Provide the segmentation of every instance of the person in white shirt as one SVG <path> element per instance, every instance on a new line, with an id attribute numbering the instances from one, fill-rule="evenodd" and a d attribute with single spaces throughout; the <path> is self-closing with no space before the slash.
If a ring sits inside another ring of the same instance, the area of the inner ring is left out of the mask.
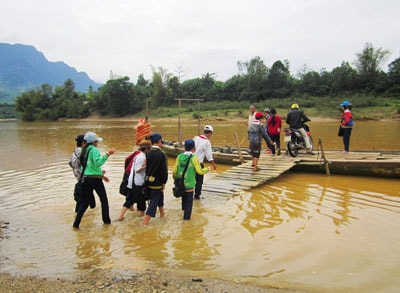
<path id="1" fill-rule="evenodd" d="M 217 166 L 214 161 L 212 153 L 212 148 L 211 143 L 209 139 L 213 133 L 213 127 L 210 125 L 204 125 L 204 135 L 195 136 L 193 139 L 195 143 L 196 148 L 194 153 L 198 158 L 202 168 L 204 168 L 204 158 L 212 164 L 214 170 L 216 170 Z M 194 199 L 201 200 L 201 194 L 204 177 L 204 175 L 200 175 L 196 173 L 196 183 L 194 195 Z"/>
<path id="2" fill-rule="evenodd" d="M 250 105 L 250 109 L 249 107 L 250 113 L 248 117 L 247 125 L 249 125 L 255 120 L 256 108 L 254 105 Z"/>
<path id="3" fill-rule="evenodd" d="M 135 203 L 137 203 L 137 208 L 140 212 L 140 216 L 144 216 L 144 213 L 146 209 L 146 200 L 143 194 L 143 187 L 145 183 L 146 158 L 146 154 L 151 147 L 151 142 L 143 139 L 140 143 L 140 153 L 136 155 L 133 159 L 134 160 L 131 169 L 128 179 L 126 200 L 123 206 L 118 220 L 122 221 L 127 210 Z"/>

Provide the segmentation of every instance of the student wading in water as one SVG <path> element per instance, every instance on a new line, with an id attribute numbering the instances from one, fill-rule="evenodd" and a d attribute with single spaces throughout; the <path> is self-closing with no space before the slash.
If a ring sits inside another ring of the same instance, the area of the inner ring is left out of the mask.
<path id="1" fill-rule="evenodd" d="M 84 200 L 79 205 L 73 227 L 78 229 L 84 213 L 86 212 L 87 208 L 95 202 L 93 191 L 94 189 L 101 200 L 102 218 L 104 224 L 111 224 L 111 220 L 109 214 L 109 208 L 107 194 L 103 182 L 103 173 L 101 166 L 106 162 L 110 155 L 115 154 L 115 149 L 113 148 L 109 150 L 105 155 L 101 155 L 99 150 L 97 148 L 98 142 L 102 142 L 102 139 L 92 132 L 87 132 L 84 137 L 84 140 L 86 144 L 82 151 L 80 158 L 82 167 L 86 162 L 84 173 Z"/>
<path id="2" fill-rule="evenodd" d="M 193 139 L 189 139 L 185 141 L 185 152 L 178 155 L 174 166 L 173 173 L 173 179 L 181 178 L 186 165 L 188 166 L 184 176 L 185 193 L 180 200 L 182 200 L 183 220 L 190 220 L 191 215 L 192 211 L 193 201 L 193 193 L 196 182 L 196 174 L 202 175 L 206 174 L 210 170 L 207 168 L 203 168 L 200 164 L 198 157 L 194 154 L 195 150 L 195 143 Z"/>
<path id="3" fill-rule="evenodd" d="M 150 138 L 152 146 L 151 150 L 148 151 L 146 155 L 146 176 L 145 178 L 146 182 L 146 186 L 150 189 L 150 202 L 146 212 L 145 218 L 142 223 L 142 225 L 148 225 L 151 217 L 155 217 L 157 208 L 158 206 L 160 213 L 160 217 L 164 217 L 164 193 L 165 185 L 168 179 L 168 169 L 167 158 L 165 154 L 161 151 L 160 147 L 162 144 L 162 136 L 158 133 L 153 133 Z"/>
<path id="4" fill-rule="evenodd" d="M 132 159 L 133 161 L 129 173 L 127 188 L 127 193 L 125 203 L 124 203 L 118 220 L 122 221 L 127 210 L 135 203 L 137 203 L 137 208 L 140 212 L 140 216 L 144 216 L 146 208 L 146 200 L 143 193 L 143 188 L 145 184 L 146 160 L 146 153 L 150 150 L 151 146 L 150 141 L 142 140 L 139 145 L 141 149 L 135 153 L 137 155 Z"/>
<path id="5" fill-rule="evenodd" d="M 200 163 L 202 168 L 204 167 L 204 158 L 212 164 L 214 170 L 216 170 L 217 166 L 213 159 L 212 148 L 210 140 L 209 140 L 213 133 L 213 127 L 210 125 L 205 125 L 204 128 L 203 135 L 195 136 L 193 139 L 196 146 L 194 154 L 198 157 Z M 205 197 L 201 197 L 202 187 L 203 183 L 204 175 L 196 172 L 196 184 L 194 194 L 194 199 L 199 200 Z"/>

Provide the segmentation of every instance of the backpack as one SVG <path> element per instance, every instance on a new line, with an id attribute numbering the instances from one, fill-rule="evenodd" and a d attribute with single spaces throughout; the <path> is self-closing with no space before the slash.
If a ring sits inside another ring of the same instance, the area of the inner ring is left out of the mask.
<path id="1" fill-rule="evenodd" d="M 142 151 L 138 150 L 134 152 L 128 156 L 125 160 L 124 169 L 125 169 L 125 173 L 129 173 L 127 174 L 129 175 L 134 159 L 134 158 Z"/>
<path id="2" fill-rule="evenodd" d="M 81 171 L 80 169 L 81 165 L 80 158 L 81 152 L 81 148 L 76 148 L 73 153 L 68 163 L 70 167 L 71 167 L 75 177 L 78 178 L 80 177 Z"/>
<path id="3" fill-rule="evenodd" d="M 140 152 L 140 150 L 137 150 L 128 156 L 125 160 L 123 177 L 119 187 L 119 193 L 124 196 L 128 195 L 127 194 L 127 189 L 128 181 L 130 173 L 134 160 L 134 159 Z"/>

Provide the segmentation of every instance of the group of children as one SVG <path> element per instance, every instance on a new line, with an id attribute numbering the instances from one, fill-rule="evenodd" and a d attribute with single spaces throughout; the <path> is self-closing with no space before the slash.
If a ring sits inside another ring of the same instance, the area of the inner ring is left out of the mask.
<path id="1" fill-rule="evenodd" d="M 162 137 L 160 133 L 153 133 L 148 140 L 142 140 L 137 151 L 126 158 L 125 163 L 126 188 L 125 201 L 119 216 L 118 220 L 122 221 L 126 212 L 136 203 L 141 216 L 145 216 L 142 225 L 148 225 L 151 218 L 156 216 L 157 207 L 160 213 L 160 217 L 164 217 L 164 192 L 168 177 L 168 167 L 166 155 L 161 151 Z M 76 217 L 72 227 L 78 229 L 83 215 L 89 206 L 95 208 L 94 191 L 98 194 L 101 202 L 103 224 L 111 224 L 107 194 L 103 182 L 109 181 L 101 167 L 107 160 L 109 156 L 115 153 L 115 149 L 111 149 L 102 156 L 96 145 L 103 140 L 91 131 L 83 135 L 76 136 L 77 146 L 73 153 L 69 163 L 77 180 L 84 180 L 84 196 L 77 201 L 75 210 Z M 184 175 L 185 193 L 181 199 L 184 220 L 190 220 L 192 212 L 193 199 L 200 199 L 203 176 L 210 170 L 202 165 L 205 158 L 216 168 L 212 155 L 211 144 L 209 138 L 213 131 L 213 127 L 207 124 L 204 128 L 204 134 L 185 141 L 184 145 L 185 151 L 178 155 L 173 170 L 173 178 L 180 178 L 186 165 L 187 169 Z"/>

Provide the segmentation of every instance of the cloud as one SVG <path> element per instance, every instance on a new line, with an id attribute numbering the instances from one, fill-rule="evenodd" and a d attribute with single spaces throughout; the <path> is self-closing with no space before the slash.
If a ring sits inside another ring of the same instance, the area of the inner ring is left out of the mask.
<path id="1" fill-rule="evenodd" d="M 151 79 L 151 66 L 162 67 L 175 74 L 180 69 L 184 69 L 183 79 L 199 77 L 206 73 L 215 73 L 218 79 L 224 80 L 238 73 L 236 61 L 247 61 L 258 55 L 269 68 L 276 60 L 289 60 L 293 75 L 306 64 L 308 68 L 319 71 L 322 67 L 328 70 L 340 65 L 342 61 L 354 61 L 356 53 L 362 50 L 366 42 L 370 42 L 377 48 L 392 50 L 390 61 L 399 56 L 400 38 L 397 32 L 400 27 L 400 20 L 397 15 L 400 5 L 398 1 L 353 0 L 349 1 L 307 0 L 302 1 L 290 0 L 277 1 L 259 0 L 219 0 L 215 1 L 167 0 L 163 1 L 111 0 L 104 1 L 86 0 L 53 1 L 49 0 L 3 0 L 1 14 L 0 42 L 33 45 L 51 61 L 63 61 L 78 70 L 87 72 L 89 76 L 99 82 L 106 82 L 111 71 L 116 75 L 129 76 L 134 83 L 141 72 L 147 79 Z"/>

